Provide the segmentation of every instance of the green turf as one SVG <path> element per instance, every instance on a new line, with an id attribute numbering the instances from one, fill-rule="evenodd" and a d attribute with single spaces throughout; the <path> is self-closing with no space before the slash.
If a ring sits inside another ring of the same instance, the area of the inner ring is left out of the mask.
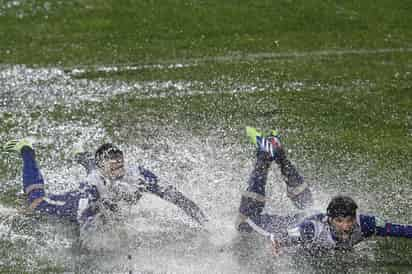
<path id="1" fill-rule="evenodd" d="M 59 266 L 53 265 L 48 262 L 47 258 L 41 258 L 43 259 L 35 258 L 39 261 L 37 268 L 33 270 L 32 266 L 28 265 L 26 259 L 32 256 L 27 248 L 27 246 L 23 240 L 11 241 L 0 239 L 0 244 L 2 248 L 0 249 L 0 253 L 2 260 L 2 264 L 0 264 L 0 273 L 64 273 L 65 269 Z"/>
<path id="2" fill-rule="evenodd" d="M 319 0 L 303 1 L 227 1 L 223 2 L 215 0 L 203 1 L 176 0 L 114 1 L 103 0 L 95 1 L 21 1 L 20 5 L 4 8 L 9 1 L 2 0 L 0 4 L 3 14 L 0 18 L 0 62 L 7 63 L 76 65 L 81 64 L 134 63 L 150 62 L 157 60 L 203 56 L 212 56 L 237 52 L 279 52 L 299 50 L 342 48 L 371 48 L 410 47 L 412 34 L 409 22 L 412 6 L 410 1 L 369 0 L 361 1 L 323 1 Z"/>

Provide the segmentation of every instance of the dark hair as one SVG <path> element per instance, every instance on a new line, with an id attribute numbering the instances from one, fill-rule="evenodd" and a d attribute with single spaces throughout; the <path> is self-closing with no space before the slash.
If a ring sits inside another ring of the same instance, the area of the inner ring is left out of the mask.
<path id="1" fill-rule="evenodd" d="M 349 216 L 354 217 L 356 216 L 356 211 L 358 207 L 354 200 L 351 198 L 347 196 L 340 195 L 335 197 L 334 197 L 329 204 L 327 208 L 327 214 L 330 218 L 341 217 L 345 217 Z"/>
<path id="2" fill-rule="evenodd" d="M 121 157 L 123 157 L 123 152 L 117 147 L 114 144 L 110 143 L 105 143 L 98 148 L 95 153 L 95 160 L 96 164 L 98 167 L 102 167 L 103 163 L 104 160 L 113 159 Z"/>

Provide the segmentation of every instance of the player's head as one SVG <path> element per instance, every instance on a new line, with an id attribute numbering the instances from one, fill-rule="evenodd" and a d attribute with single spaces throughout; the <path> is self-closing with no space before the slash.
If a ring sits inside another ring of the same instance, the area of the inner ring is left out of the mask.
<path id="1" fill-rule="evenodd" d="M 347 196 L 340 196 L 333 197 L 327 208 L 327 214 L 329 222 L 331 225 L 333 236 L 338 240 L 344 241 L 349 239 L 352 233 L 356 223 L 356 211 L 358 207 L 354 200 Z"/>
<path id="2" fill-rule="evenodd" d="M 125 174 L 125 170 L 123 152 L 118 148 L 114 145 L 110 143 L 105 143 L 96 150 L 95 157 L 96 166 L 99 168 L 103 176 L 113 180 L 122 178 Z"/>

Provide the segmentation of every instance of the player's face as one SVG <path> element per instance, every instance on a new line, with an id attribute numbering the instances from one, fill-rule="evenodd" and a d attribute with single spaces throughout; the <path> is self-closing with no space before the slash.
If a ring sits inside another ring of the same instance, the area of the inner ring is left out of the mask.
<path id="1" fill-rule="evenodd" d="M 342 217 L 338 216 L 340 217 L 336 217 L 331 220 L 331 224 L 334 226 L 336 233 L 336 237 L 337 237 L 342 240 L 348 240 L 351 235 L 353 231 L 356 221 L 355 217 L 350 216 Z"/>
<path id="2" fill-rule="evenodd" d="M 104 161 L 103 166 L 103 171 L 105 176 L 112 180 L 121 179 L 125 174 L 125 166 L 123 157 L 119 156 L 114 159 L 109 159 Z"/>

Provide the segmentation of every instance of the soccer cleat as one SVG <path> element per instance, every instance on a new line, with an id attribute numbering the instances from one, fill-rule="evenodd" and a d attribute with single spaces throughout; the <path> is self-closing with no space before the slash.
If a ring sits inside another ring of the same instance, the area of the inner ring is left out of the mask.
<path id="1" fill-rule="evenodd" d="M 262 133 L 259 132 L 255 129 L 257 128 L 250 127 L 246 127 L 246 133 L 248 137 L 249 137 L 251 142 L 256 145 L 259 143 L 260 143 L 262 137 Z"/>
<path id="2" fill-rule="evenodd" d="M 32 141 L 31 141 L 27 139 L 21 139 L 19 140 L 11 140 L 5 143 L 5 144 L 3 147 L 3 151 L 8 152 L 16 152 L 20 153 L 23 148 L 24 147 L 28 147 L 32 149 L 33 148 Z"/>
<path id="3" fill-rule="evenodd" d="M 269 154 L 271 159 L 274 160 L 277 158 L 282 147 L 280 140 L 280 136 L 279 132 L 275 130 L 271 130 L 269 134 L 270 135 L 265 136 L 254 128 L 250 127 L 246 127 L 246 133 L 247 135 L 250 139 L 252 143 L 258 146 L 259 151 L 261 151 L 265 152 Z"/>

